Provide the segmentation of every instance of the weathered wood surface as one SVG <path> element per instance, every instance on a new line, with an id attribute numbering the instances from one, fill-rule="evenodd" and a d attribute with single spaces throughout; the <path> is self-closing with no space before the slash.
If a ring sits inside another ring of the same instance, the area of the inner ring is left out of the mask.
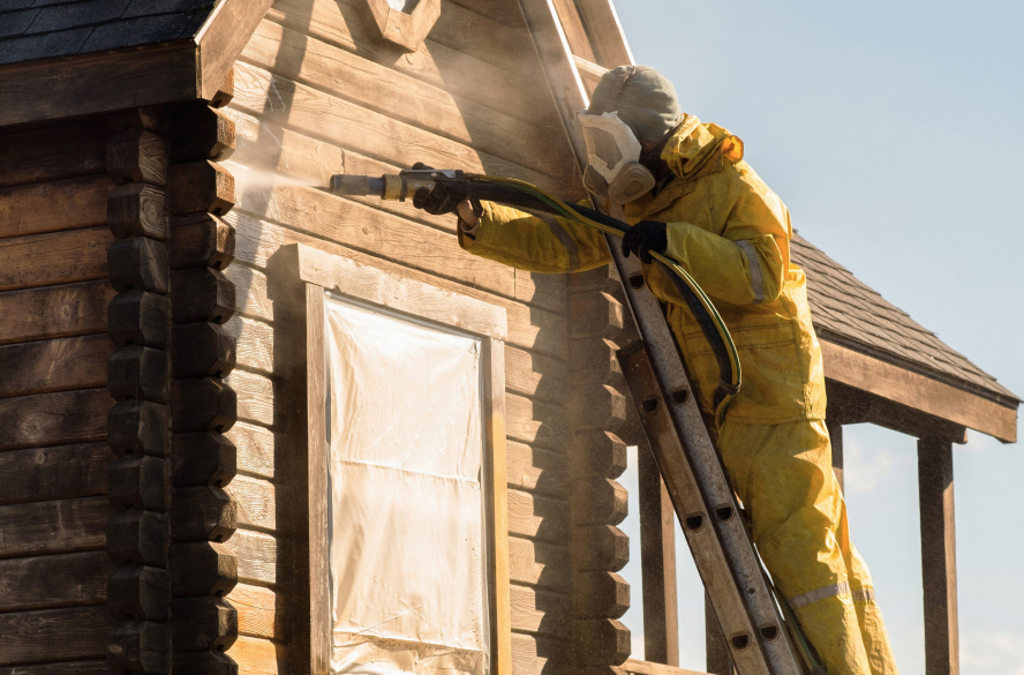
<path id="1" fill-rule="evenodd" d="M 236 610 L 222 598 L 214 597 L 197 597 L 195 598 L 176 598 L 172 604 L 172 613 L 175 620 L 171 623 L 173 644 L 176 650 L 182 652 L 204 650 L 219 652 L 225 651 L 235 641 L 238 629 Z"/>
<path id="2" fill-rule="evenodd" d="M 565 500 L 545 497 L 514 489 L 509 489 L 508 494 L 509 530 L 511 534 L 556 544 L 565 544 L 569 534 L 569 522 L 568 506 Z"/>
<path id="3" fill-rule="evenodd" d="M 173 346 L 172 350 L 173 376 L 181 378 L 213 376 L 224 377 L 233 369 L 236 355 L 235 340 L 221 325 L 210 322 L 192 322 L 173 326 Z"/>
<path id="4" fill-rule="evenodd" d="M 29 664 L 10 667 L 0 667 L 0 675 L 105 675 L 110 670 L 106 658 L 57 663 L 43 663 Z"/>
<path id="5" fill-rule="evenodd" d="M 113 347 L 108 337 L 104 334 L 79 337 L 60 338 L 0 346 L 0 372 L 5 374 L 0 380 L 0 397 L 19 396 L 68 389 L 90 388 L 104 386 L 106 379 L 106 360 L 113 351 Z"/>
<path id="6" fill-rule="evenodd" d="M 140 453 L 158 457 L 166 457 L 170 451 L 170 445 L 166 431 L 171 419 L 168 406 L 148 401 L 130 400 L 119 403 L 109 410 L 107 417 L 107 440 L 113 452 L 118 455 L 136 454 Z"/>
<path id="7" fill-rule="evenodd" d="M 169 490 L 170 480 L 168 463 L 164 459 L 145 455 L 130 455 L 116 458 L 109 466 L 108 481 L 108 499 L 117 510 L 136 508 L 158 511 L 166 511 L 170 499 Z"/>
<path id="8" fill-rule="evenodd" d="M 86 443 L 82 444 L 15 450 L 0 453 L 0 476 L 8 477 L 0 493 L 0 504 L 61 499 L 105 494 L 107 490 L 107 466 L 112 458 L 108 447 L 102 443 Z"/>
<path id="9" fill-rule="evenodd" d="M 0 239 L 0 258 L 4 263 L 0 268 L 0 291 L 22 288 L 68 283 L 105 278 L 107 274 L 107 250 L 114 238 L 106 226 Z M 47 264 L 41 265 L 38 261 L 46 259 Z"/>
<path id="10" fill-rule="evenodd" d="M 237 504 L 238 514 L 238 526 L 270 532 L 275 532 L 278 526 L 277 515 L 276 494 L 277 488 L 272 482 L 245 476 L 238 476 L 224 489 Z"/>
<path id="11" fill-rule="evenodd" d="M 928 675 L 956 675 L 960 672 L 958 611 L 956 563 L 956 547 L 952 445 L 947 439 L 933 438 L 921 438 L 918 442 L 918 470 L 922 573 L 924 600 L 925 667 Z"/>
<path id="12" fill-rule="evenodd" d="M 0 399 L 0 450 L 17 448 L 67 444 L 100 440 L 106 435 L 106 414 L 114 401 L 105 389 L 88 389 L 82 390 L 40 394 L 15 398 Z"/>
<path id="13" fill-rule="evenodd" d="M 358 152 L 410 164 L 418 160 L 433 166 L 461 168 L 468 171 L 519 177 L 547 189 L 555 190 L 558 186 L 549 175 L 489 153 L 479 153 L 466 144 L 444 138 L 424 129 L 363 107 L 314 88 L 273 74 L 256 66 L 240 62 L 236 67 L 236 95 L 233 105 L 251 113 L 263 112 L 267 98 L 273 99 L 275 92 L 288 91 L 292 100 L 287 119 L 290 125 L 308 132 L 315 137 L 330 139 L 344 138 Z M 422 157 L 409 157 L 409 148 L 418 148 Z"/>
<path id="14" fill-rule="evenodd" d="M 355 103 L 443 136 L 463 142 L 490 154 L 543 173 L 552 171 L 545 156 L 533 150 L 553 141 L 551 130 L 518 119 L 502 111 L 483 106 L 472 101 L 455 99 L 448 91 L 345 51 L 312 37 L 300 41 L 295 39 L 296 33 L 273 22 L 263 21 L 242 54 L 242 59 L 281 76 L 351 100 Z M 338 80 L 337 71 L 351 74 L 342 82 Z"/>
<path id="15" fill-rule="evenodd" d="M 103 603 L 106 597 L 107 578 L 111 565 L 104 551 L 88 551 L 83 552 L 27 557 L 0 560 L 0 612 Z"/>
<path id="16" fill-rule="evenodd" d="M 526 443 L 535 443 L 542 447 L 553 449 L 564 447 L 568 440 L 568 415 L 565 409 L 561 406 L 509 393 L 506 397 L 506 422 L 508 435 L 510 439 Z"/>
<path id="17" fill-rule="evenodd" d="M 111 625 L 111 620 L 104 605 L 42 610 L 0 614 L 0 651 L 7 665 L 39 662 L 42 656 L 41 647 L 45 644 L 45 658 L 54 662 L 102 657 L 106 652 L 107 633 Z"/>
<path id="18" fill-rule="evenodd" d="M 0 187 L 0 237 L 12 237 L 86 227 L 103 225 L 106 221 L 107 209 L 106 200 L 114 185 L 106 175 L 88 175 L 49 182 L 37 183 L 11 187 Z"/>
<path id="19" fill-rule="evenodd" d="M 238 578 L 241 582 L 263 586 L 275 587 L 288 579 L 278 579 L 278 539 L 272 535 L 243 528 L 238 530 L 225 544 L 238 558 Z M 292 574 L 287 570 L 281 569 L 280 573 L 286 575 Z"/>
<path id="20" fill-rule="evenodd" d="M 255 26 L 271 5 L 273 0 L 252 0 L 244 3 L 225 3 L 217 5 L 198 36 L 199 72 L 200 98 L 210 100 L 216 107 L 225 104 L 233 94 L 233 63 Z"/>
<path id="21" fill-rule="evenodd" d="M 556 497 L 564 496 L 568 478 L 566 459 L 563 454 L 556 451 L 532 446 L 514 441 L 507 441 L 507 473 L 509 486 L 544 495 Z"/>
<path id="22" fill-rule="evenodd" d="M 511 536 L 509 540 L 510 560 L 510 573 L 512 581 L 522 584 L 536 586 L 554 590 L 563 591 L 571 586 L 571 573 L 568 548 L 563 545 L 549 544 L 518 536 Z"/>
<path id="23" fill-rule="evenodd" d="M 306 3 L 295 0 L 278 0 L 267 14 L 268 18 L 287 26 L 301 30 L 347 51 L 360 53 L 377 62 L 391 64 L 394 69 L 417 79 L 449 89 L 455 94 L 494 109 L 504 111 L 526 121 L 541 119 L 546 123 L 558 124 L 554 116 L 545 117 L 542 92 L 536 91 L 534 85 L 538 80 L 517 68 L 507 69 L 509 61 L 496 65 L 468 53 L 458 43 L 454 47 L 429 40 L 412 52 L 404 53 L 375 39 L 363 21 L 353 13 L 350 1 L 343 7 L 331 0 L 316 0 Z M 502 82 L 504 86 L 494 87 L 493 82 Z M 453 73 L 460 73 L 462 77 L 453 77 Z"/>
<path id="24" fill-rule="evenodd" d="M 108 518 L 113 514 L 113 510 L 105 496 L 90 497 L 0 506 L 0 532 L 4 532 L 0 544 L 0 558 L 40 555 L 48 553 L 69 552 L 101 548 L 105 542 L 105 530 Z"/>
<path id="25" fill-rule="evenodd" d="M 232 119 L 216 108 L 212 107 L 201 101 L 194 101 L 178 105 L 172 114 L 179 121 L 172 133 L 169 159 L 175 162 L 204 159 L 226 159 L 236 148 L 235 125 Z"/>
<path id="26" fill-rule="evenodd" d="M 239 664 L 239 672 L 255 675 L 277 675 L 288 672 L 286 668 L 286 651 L 284 645 L 267 640 L 248 636 L 240 636 L 226 653 Z"/>
<path id="27" fill-rule="evenodd" d="M 223 325 L 225 333 L 235 339 L 235 355 L 238 363 L 245 369 L 265 375 L 269 375 L 274 372 L 274 326 L 239 315 L 235 315 Z"/>
<path id="28" fill-rule="evenodd" d="M 236 608 L 238 619 L 238 631 L 240 635 L 263 638 L 284 640 L 288 638 L 285 632 L 287 627 L 278 606 L 279 600 L 278 595 L 270 589 L 246 584 L 238 584 L 226 598 Z"/>
<path id="29" fill-rule="evenodd" d="M 31 131 L 15 130 L 0 135 L 0 185 L 40 184 L 78 176 L 103 173 L 105 166 L 105 140 L 108 130 L 102 120 L 91 119 L 48 126 Z"/>
<path id="30" fill-rule="evenodd" d="M 516 584 L 511 585 L 511 601 L 512 629 L 517 632 L 538 633 L 563 638 L 569 638 L 569 617 L 570 597 L 567 593 L 542 590 Z"/>
<path id="31" fill-rule="evenodd" d="M 116 134 L 108 140 L 106 151 L 106 167 L 108 175 L 118 184 L 145 182 L 154 185 L 161 186 L 165 184 L 167 177 L 167 150 L 164 140 L 157 134 L 144 129 L 130 129 Z"/>
<path id="32" fill-rule="evenodd" d="M 123 621 L 132 620 L 165 622 L 170 617 L 171 587 L 170 573 L 165 569 L 140 565 L 120 566 L 109 577 L 107 592 L 107 606 L 112 616 Z"/>
<path id="33" fill-rule="evenodd" d="M 264 376 L 242 370 L 234 370 L 224 380 L 225 384 L 234 390 L 237 398 L 237 415 L 239 419 L 271 428 L 275 426 L 274 393 L 274 386 L 272 380 Z"/>
<path id="34" fill-rule="evenodd" d="M 205 541 L 197 542 L 173 542 L 169 554 L 171 562 L 171 585 L 174 597 L 215 596 L 227 595 L 238 581 L 238 561 L 234 554 L 225 544 Z"/>
<path id="35" fill-rule="evenodd" d="M 169 243 L 169 258 L 170 266 L 175 269 L 194 267 L 211 267 L 215 269 L 222 269 L 228 266 L 234 258 L 235 230 L 213 213 L 197 212 L 175 217 L 171 222 L 171 231 Z"/>
<path id="36" fill-rule="evenodd" d="M 169 396 L 169 384 L 170 366 L 168 353 L 163 350 L 137 345 L 129 345 L 115 351 L 107 363 L 107 388 L 112 397 L 119 402 L 135 399 L 167 403 Z"/>
<path id="37" fill-rule="evenodd" d="M 111 341 L 119 347 L 138 345 L 166 349 L 169 343 L 169 326 L 171 311 L 167 296 L 140 290 L 118 293 L 111 301 L 108 307 L 108 334 Z"/>
<path id="38" fill-rule="evenodd" d="M 592 61 L 596 60 L 591 42 L 573 0 L 553 0 L 554 6 L 568 42 L 572 54 Z"/>
<path id="39" fill-rule="evenodd" d="M 216 162 L 205 160 L 170 165 L 168 176 L 167 188 L 170 199 L 171 213 L 177 215 L 195 212 L 208 212 L 218 215 L 224 215 L 235 203 L 235 188 L 233 176 Z"/>
<path id="40" fill-rule="evenodd" d="M 144 183 L 132 183 L 125 185 L 120 185 L 112 190 L 107 200 L 107 224 L 118 239 L 135 236 L 145 236 L 164 241 L 168 235 L 168 220 L 166 210 L 166 190 Z"/>
<path id="41" fill-rule="evenodd" d="M 115 292 L 105 280 L 68 284 L 0 293 L 0 315 L 19 317 L 17 321 L 0 321 L 0 344 L 36 340 L 43 338 L 98 333 L 106 329 L 106 307 Z M 47 307 L 51 311 L 39 311 Z"/>
<path id="42" fill-rule="evenodd" d="M 243 422 L 236 423 L 225 435 L 228 439 L 235 444 L 236 450 L 237 466 L 239 473 L 272 480 L 276 476 L 275 454 L 278 441 L 274 433 L 267 428 Z"/>
<path id="43" fill-rule="evenodd" d="M 163 513 L 135 510 L 117 512 L 106 522 L 106 540 L 107 550 L 112 560 L 120 564 L 138 564 L 167 569 L 169 548 L 169 529 L 167 516 Z"/>

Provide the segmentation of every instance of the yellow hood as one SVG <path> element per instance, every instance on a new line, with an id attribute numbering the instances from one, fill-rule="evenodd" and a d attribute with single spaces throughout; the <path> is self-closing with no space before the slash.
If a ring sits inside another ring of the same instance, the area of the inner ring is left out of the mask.
<path id="1" fill-rule="evenodd" d="M 712 123 L 703 124 L 696 116 L 686 114 L 679 126 L 669 139 L 661 153 L 661 157 L 675 174 L 684 179 L 694 175 L 708 164 L 709 160 L 718 157 L 734 163 L 743 159 L 743 145 L 742 140 L 725 129 Z"/>

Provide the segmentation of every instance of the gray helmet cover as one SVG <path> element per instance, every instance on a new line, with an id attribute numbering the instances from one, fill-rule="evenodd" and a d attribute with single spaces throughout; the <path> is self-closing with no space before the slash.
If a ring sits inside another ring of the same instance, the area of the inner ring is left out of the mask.
<path id="1" fill-rule="evenodd" d="M 641 142 L 646 145 L 655 145 L 675 128 L 681 117 L 675 90 L 671 82 L 652 67 L 646 66 L 623 65 L 610 70 L 604 74 L 595 89 L 587 112 L 596 114 L 616 111 L 620 118 L 630 126 Z"/>

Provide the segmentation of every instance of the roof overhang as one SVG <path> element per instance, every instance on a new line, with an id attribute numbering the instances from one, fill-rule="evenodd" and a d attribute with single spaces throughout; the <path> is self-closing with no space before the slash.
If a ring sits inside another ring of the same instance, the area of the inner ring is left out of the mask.
<path id="1" fill-rule="evenodd" d="M 1017 401 L 999 401 L 959 388 L 878 358 L 825 339 L 821 339 L 825 373 L 828 379 L 892 404 L 894 410 L 912 409 L 934 419 L 936 424 L 943 422 L 968 428 L 990 435 L 1004 442 L 1011 443 L 1017 440 Z M 871 405 L 872 417 L 885 417 L 878 405 Z M 849 422 L 864 421 L 876 421 L 895 428 L 895 424 L 886 424 L 876 419 L 850 419 Z"/>
<path id="2" fill-rule="evenodd" d="M 24 124 L 178 101 L 200 99 L 212 100 L 225 81 L 236 58 L 271 5 L 273 0 L 221 0 L 211 12 L 193 39 L 70 57 L 4 65 L 0 69 L 0 126 Z"/>

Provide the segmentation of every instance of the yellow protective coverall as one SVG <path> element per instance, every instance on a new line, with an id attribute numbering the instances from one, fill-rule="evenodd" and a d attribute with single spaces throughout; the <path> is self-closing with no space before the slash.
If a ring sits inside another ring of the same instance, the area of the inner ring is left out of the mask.
<path id="1" fill-rule="evenodd" d="M 724 129 L 688 115 L 668 140 L 661 155 L 675 176 L 661 189 L 626 205 L 625 218 L 631 224 L 643 219 L 667 221 L 667 255 L 681 263 L 713 300 L 733 336 L 740 355 L 744 383 L 717 431 L 717 444 L 734 489 L 751 514 L 753 538 L 781 593 L 789 600 L 830 675 L 897 674 L 897 671 L 866 566 L 849 542 L 844 500 L 832 469 L 830 441 L 824 421 L 826 405 L 821 351 L 811 325 L 803 270 L 790 263 L 789 246 L 792 231 L 786 207 L 742 158 L 743 143 Z M 611 261 L 604 238 L 592 229 L 555 217 L 539 217 L 492 203 L 484 203 L 478 226 L 460 229 L 460 245 L 473 253 L 531 271 L 558 273 L 588 270 Z M 663 268 L 645 264 L 646 283 L 666 307 L 667 318 L 697 385 L 702 410 L 710 417 L 719 368 L 710 347 Z"/>

